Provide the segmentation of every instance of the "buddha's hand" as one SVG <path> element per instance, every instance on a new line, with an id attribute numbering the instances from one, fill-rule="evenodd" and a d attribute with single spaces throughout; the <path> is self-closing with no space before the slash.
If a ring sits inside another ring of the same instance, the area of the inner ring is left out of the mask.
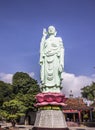
<path id="1" fill-rule="evenodd" d="M 47 36 L 47 32 L 45 28 L 43 30 L 43 36 L 46 37 Z"/>

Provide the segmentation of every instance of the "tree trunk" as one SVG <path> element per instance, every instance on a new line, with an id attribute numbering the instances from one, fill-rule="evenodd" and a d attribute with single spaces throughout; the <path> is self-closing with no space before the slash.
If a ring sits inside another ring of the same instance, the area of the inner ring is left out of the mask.
<path id="1" fill-rule="evenodd" d="M 13 119 L 11 122 L 13 128 L 14 126 L 15 128 L 16 123 L 17 122 Z"/>

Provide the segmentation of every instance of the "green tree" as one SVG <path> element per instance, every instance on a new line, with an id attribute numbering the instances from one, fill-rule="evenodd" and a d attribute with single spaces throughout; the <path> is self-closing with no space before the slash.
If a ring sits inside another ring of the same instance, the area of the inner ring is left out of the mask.
<path id="1" fill-rule="evenodd" d="M 8 101 L 13 97 L 13 88 L 11 84 L 6 83 L 2 81 L 0 81 L 0 109 L 2 106 L 3 102 Z"/>
<path id="2" fill-rule="evenodd" d="M 14 100 L 7 101 L 9 102 L 4 102 L 3 105 L 3 110 L 1 111 L 1 115 L 8 120 L 11 121 L 13 127 L 14 125 L 15 127 L 16 120 L 20 118 L 21 116 L 25 115 L 25 112 L 27 108 L 25 107 L 24 103 L 18 100 L 12 99 Z"/>
<path id="3" fill-rule="evenodd" d="M 84 88 L 81 89 L 81 91 L 82 97 L 92 101 L 95 99 L 95 83 L 93 81 L 92 84 L 84 87 Z"/>
<path id="4" fill-rule="evenodd" d="M 6 91 L 7 93 L 7 98 L 9 95 L 9 99 L 5 100 L 5 98 L 3 95 L 2 100 L 4 97 L 4 100 L 2 104 L 2 109 L 0 109 L 0 115 L 1 115 L 7 119 L 8 120 L 9 120 L 15 124 L 15 121 L 20 117 L 23 115 L 28 115 L 26 114 L 30 111 L 35 111 L 36 109 L 34 105 L 36 102 L 35 98 L 36 94 L 37 94 L 41 91 L 40 90 L 39 86 L 36 80 L 32 78 L 26 73 L 21 72 L 17 72 L 13 75 L 12 84 L 13 85 L 9 86 L 7 84 L 7 88 L 8 87 Z M 10 92 L 9 90 L 10 88 Z"/>
<path id="5" fill-rule="evenodd" d="M 40 91 L 39 86 L 36 80 L 32 78 L 26 73 L 20 72 L 18 72 L 14 74 L 12 81 L 14 92 L 15 94 L 22 93 L 22 94 L 31 93 L 35 95 L 36 94 Z"/>
<path id="6" fill-rule="evenodd" d="M 15 99 L 22 101 L 27 108 L 27 111 L 32 110 L 34 111 L 35 109 L 34 105 L 36 101 L 35 99 L 36 93 L 37 95 L 40 91 L 39 85 L 38 84 L 36 80 L 32 78 L 26 73 L 20 72 L 18 72 L 14 74 L 13 79 L 13 83 L 12 81 L 13 85 L 13 90 L 15 94 L 16 94 Z"/>

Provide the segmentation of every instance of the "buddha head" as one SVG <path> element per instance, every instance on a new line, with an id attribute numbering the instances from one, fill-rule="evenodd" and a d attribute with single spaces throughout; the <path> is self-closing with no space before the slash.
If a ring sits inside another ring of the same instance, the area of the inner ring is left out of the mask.
<path id="1" fill-rule="evenodd" d="M 57 32 L 54 26 L 49 26 L 48 29 L 48 34 L 51 35 L 57 36 L 56 35 Z"/>

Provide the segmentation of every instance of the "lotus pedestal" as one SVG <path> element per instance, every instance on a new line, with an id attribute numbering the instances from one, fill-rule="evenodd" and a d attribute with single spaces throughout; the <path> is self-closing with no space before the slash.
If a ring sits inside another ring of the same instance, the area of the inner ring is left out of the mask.
<path id="1" fill-rule="evenodd" d="M 38 110 L 35 123 L 33 128 L 31 129 L 34 130 L 70 130 L 67 127 L 67 126 L 64 115 L 62 111 L 62 106 L 63 108 L 66 104 L 64 103 L 66 99 L 65 96 L 60 93 L 41 93 L 36 96 L 37 102 L 36 107 L 38 107 Z"/>

